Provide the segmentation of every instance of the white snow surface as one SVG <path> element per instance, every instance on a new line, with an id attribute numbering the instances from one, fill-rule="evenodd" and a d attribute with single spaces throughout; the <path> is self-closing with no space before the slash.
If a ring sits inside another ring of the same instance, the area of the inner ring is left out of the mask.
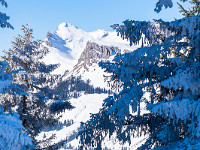
<path id="1" fill-rule="evenodd" d="M 129 46 L 129 42 L 127 40 L 123 40 L 119 35 L 118 37 L 116 32 L 109 32 L 105 30 L 99 30 L 92 32 L 87 32 L 77 28 L 69 23 L 63 23 L 61 24 L 60 24 L 55 32 L 50 32 L 49 31 L 50 37 L 45 39 L 45 41 L 50 43 L 54 46 L 48 46 L 48 45 L 44 43 L 44 45 L 48 47 L 50 52 L 50 53 L 45 56 L 43 60 L 46 64 L 51 64 L 60 63 L 60 67 L 54 71 L 54 73 L 59 74 L 63 74 L 67 70 L 71 71 L 73 69 L 74 65 L 76 65 L 81 54 L 85 48 L 88 41 L 98 43 L 96 44 L 107 46 L 114 46 L 120 48 L 118 49 L 122 49 L 123 54 L 123 50 L 127 50 L 131 51 L 136 49 L 136 48 L 140 46 Z"/>
<path id="2" fill-rule="evenodd" d="M 99 87 L 103 89 L 104 89 L 104 88 L 108 90 L 111 88 L 108 85 L 107 81 L 106 81 L 104 76 L 108 76 L 111 74 L 103 71 L 105 71 L 105 69 L 100 68 L 98 64 L 94 63 L 89 67 L 89 69 L 87 70 L 83 68 L 80 69 L 79 72 L 73 72 L 73 71 L 68 74 L 68 75 L 63 77 L 63 80 L 65 80 L 72 75 L 75 76 L 81 76 L 82 80 L 87 81 L 88 79 L 90 80 L 90 84 L 94 86 L 95 87 Z"/>

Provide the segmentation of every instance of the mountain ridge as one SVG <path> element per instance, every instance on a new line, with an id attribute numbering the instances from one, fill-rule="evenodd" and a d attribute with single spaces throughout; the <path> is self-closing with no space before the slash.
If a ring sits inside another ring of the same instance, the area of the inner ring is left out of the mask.
<path id="1" fill-rule="evenodd" d="M 117 32 L 111 32 L 104 30 L 99 30 L 92 32 L 87 32 L 74 26 L 69 23 L 61 23 L 58 27 L 55 32 L 48 32 L 45 40 L 44 41 L 44 45 L 48 48 L 50 53 L 45 56 L 43 60 L 46 64 L 51 64 L 60 63 L 60 67 L 53 72 L 56 74 L 64 74 L 66 70 L 70 71 L 74 69 L 73 68 L 78 62 L 78 60 L 86 47 L 87 42 L 93 42 L 99 45 L 110 46 L 117 47 L 122 50 L 122 53 L 127 50 L 127 49 L 131 51 L 135 50 L 138 46 L 129 46 L 129 45 L 128 41 L 122 39 L 121 37 L 117 36 Z"/>

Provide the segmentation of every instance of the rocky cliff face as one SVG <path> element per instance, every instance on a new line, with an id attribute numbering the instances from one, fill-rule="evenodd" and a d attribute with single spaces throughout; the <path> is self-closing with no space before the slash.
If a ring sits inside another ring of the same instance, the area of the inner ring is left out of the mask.
<path id="1" fill-rule="evenodd" d="M 87 70 L 88 72 L 88 69 L 92 64 L 97 63 L 101 61 L 105 61 L 109 59 L 111 55 L 112 56 L 116 54 L 116 53 L 120 53 L 121 51 L 120 49 L 116 47 L 112 47 L 101 45 L 98 44 L 94 42 L 90 42 L 88 41 L 86 45 L 86 47 L 82 53 L 79 59 L 78 58 L 78 62 L 74 67 L 73 71 L 75 71 L 79 72 L 80 69 L 83 68 Z"/>

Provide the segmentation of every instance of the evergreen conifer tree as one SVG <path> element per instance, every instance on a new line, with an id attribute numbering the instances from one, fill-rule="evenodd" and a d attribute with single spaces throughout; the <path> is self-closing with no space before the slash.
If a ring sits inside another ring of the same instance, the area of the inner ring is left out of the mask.
<path id="1" fill-rule="evenodd" d="M 32 138 L 30 138 L 24 130 L 25 130 L 20 119 L 19 120 L 19 115 L 15 113 L 8 113 L 9 112 L 13 111 L 8 108 L 11 108 L 15 102 L 16 99 L 11 99 L 13 100 L 9 102 L 11 103 L 4 103 L 4 98 L 7 97 L 8 97 L 16 93 L 12 93 L 11 95 L 11 89 L 15 88 L 12 83 L 12 73 L 7 71 L 7 68 L 9 68 L 8 62 L 4 61 L 0 61 L 0 122 L 1 126 L 0 131 L 0 149 L 34 149 L 33 141 Z M 2 108 L 2 107 L 6 108 L 6 110 Z M 8 112 L 6 113 L 4 111 Z"/>
<path id="2" fill-rule="evenodd" d="M 148 46 L 140 48 L 132 52 L 121 55 L 117 55 L 112 62 L 101 62 L 99 65 L 107 71 L 114 74 L 111 79 L 113 83 L 122 82 L 123 88 L 121 92 L 113 95 L 104 100 L 103 108 L 97 114 L 93 114 L 88 122 L 84 125 L 85 129 L 80 131 L 81 141 L 81 148 L 86 148 L 90 146 L 101 149 L 102 142 L 106 136 L 110 137 L 116 134 L 116 138 L 123 143 L 127 142 L 131 142 L 131 136 L 136 137 L 143 135 L 148 135 L 146 142 L 139 149 L 171 149 L 180 148 L 184 149 L 191 148 L 197 148 L 199 145 L 200 127 L 199 123 L 200 89 L 200 42 L 200 20 L 199 16 L 193 16 L 170 22 L 166 22 L 160 19 L 153 22 L 127 20 L 121 25 L 116 24 L 112 26 L 121 36 L 124 39 L 129 39 L 130 45 L 137 44 L 144 34 L 143 42 L 148 44 Z M 140 103 L 144 101 L 144 92 L 150 93 L 150 100 L 146 100 L 147 109 L 151 112 L 145 114 L 141 113 L 140 107 Z M 160 11 L 163 6 L 167 7 L 172 5 L 170 0 L 160 0 L 156 7 Z M 132 111 L 137 113 L 137 115 L 132 115 Z"/>
<path id="3" fill-rule="evenodd" d="M 12 47 L 6 54 L 3 58 L 9 62 L 10 68 L 6 71 L 13 72 L 13 83 L 17 88 L 13 89 L 13 92 L 16 93 L 15 98 L 16 100 L 14 106 L 18 108 L 17 112 L 19 113 L 24 125 L 30 134 L 34 136 L 39 132 L 40 132 L 43 127 L 50 126 L 57 122 L 50 110 L 50 106 L 46 105 L 48 100 L 59 100 L 58 96 L 51 92 L 53 87 L 55 83 L 58 79 L 58 75 L 53 75 L 49 74 L 59 65 L 47 65 L 41 61 L 44 55 L 48 53 L 48 49 L 43 46 L 40 41 L 34 41 L 32 35 L 33 31 L 29 27 L 28 25 L 23 25 L 22 28 L 23 35 L 18 35 L 12 43 Z M 66 101 L 65 105 L 65 109 L 71 109 L 72 107 L 70 103 Z M 7 99 L 6 95 L 1 97 L 6 99 L 5 104 L 9 101 L 12 101 L 13 97 Z"/>

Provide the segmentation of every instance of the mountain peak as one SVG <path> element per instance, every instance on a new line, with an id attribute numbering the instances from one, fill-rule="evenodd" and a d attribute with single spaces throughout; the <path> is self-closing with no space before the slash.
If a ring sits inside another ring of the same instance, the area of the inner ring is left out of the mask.
<path id="1" fill-rule="evenodd" d="M 61 23 L 58 27 L 57 30 L 62 30 L 67 28 L 70 29 L 79 29 L 77 27 L 69 23 L 65 22 Z"/>
<path id="2" fill-rule="evenodd" d="M 57 68 L 56 72 L 58 73 L 58 72 L 62 74 L 67 70 L 71 71 L 73 68 L 77 63 L 82 53 L 86 47 L 88 41 L 93 42 L 99 45 L 100 46 L 106 46 L 111 47 L 113 46 L 123 50 L 126 49 L 130 50 L 130 51 L 135 49 L 137 47 L 131 46 L 133 47 L 130 47 L 128 41 L 122 39 L 121 37 L 117 36 L 117 32 L 111 32 L 104 30 L 99 30 L 91 32 L 87 32 L 81 29 L 79 29 L 75 26 L 69 23 L 64 22 L 60 24 L 55 32 L 49 32 L 45 41 L 47 45 L 48 45 L 51 52 L 48 56 L 45 57 L 45 61 L 50 63 L 60 63 L 59 72 Z"/>

